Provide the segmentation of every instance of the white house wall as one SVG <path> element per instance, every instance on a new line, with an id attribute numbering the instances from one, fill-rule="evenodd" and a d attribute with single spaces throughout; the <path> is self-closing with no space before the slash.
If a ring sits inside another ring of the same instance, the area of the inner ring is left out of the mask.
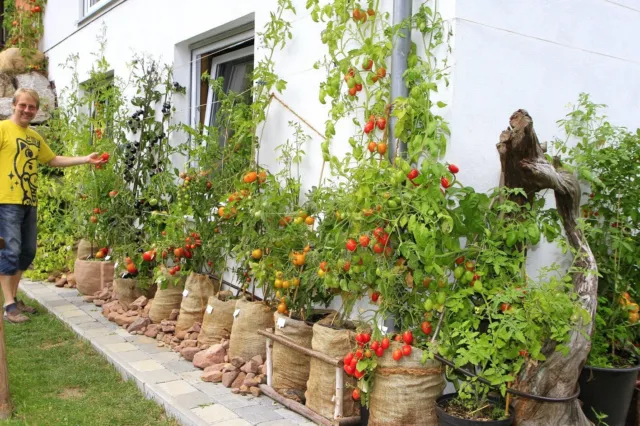
<path id="1" fill-rule="evenodd" d="M 609 104 L 608 113 L 615 123 L 634 127 L 640 116 L 640 52 L 635 41 L 640 40 L 640 0 L 439 0 L 441 12 L 454 30 L 451 87 L 441 95 L 450 106 L 442 112 L 451 123 L 452 135 L 446 159 L 460 166 L 459 178 L 482 192 L 498 185 L 499 163 L 495 145 L 512 112 L 519 108 L 526 108 L 534 119 L 541 141 L 550 140 L 559 133 L 555 122 L 566 114 L 568 103 L 575 101 L 581 91 L 590 93 L 594 101 Z M 275 0 L 240 0 L 235 2 L 212 0 L 126 0 L 84 26 L 78 28 L 79 0 L 49 0 L 45 15 L 45 36 L 40 45 L 49 58 L 50 77 L 59 89 L 69 84 L 72 73 L 59 67 L 71 53 L 80 53 L 79 74 L 85 77 L 94 60 L 90 54 L 97 49 L 96 38 L 104 21 L 107 28 L 106 56 L 116 75 L 126 77 L 129 73 L 126 65 L 134 53 L 147 53 L 175 66 L 175 80 L 188 87 L 190 76 L 190 45 L 227 26 L 255 20 L 256 33 L 261 31 L 277 4 Z M 283 51 L 276 54 L 276 72 L 288 82 L 288 89 L 282 96 L 283 100 L 322 133 L 329 108 L 318 103 L 318 86 L 324 71 L 313 70 L 313 65 L 326 51 L 320 40 L 321 24 L 313 23 L 304 6 L 306 0 L 294 0 L 299 15 L 292 17 L 294 37 Z M 275 168 L 274 148 L 292 134 L 286 123 L 295 118 L 279 104 L 273 103 L 265 128 L 260 162 Z M 312 140 L 305 148 L 307 154 L 301 166 L 305 189 L 317 184 L 321 167 L 320 137 L 305 127 Z M 544 245 L 533 251 L 529 266 L 532 271 L 561 258 L 560 253 L 552 247 Z M 346 120 L 337 126 L 338 134 L 332 144 L 332 152 L 339 153 L 349 150 L 347 139 L 357 130 Z M 179 121 L 188 121 L 189 102 L 186 97 L 175 102 Z M 382 0 L 383 10 L 392 11 L 392 0 Z M 256 62 L 264 51 L 259 49 L 256 35 Z M 422 2 L 414 0 L 414 11 Z"/>

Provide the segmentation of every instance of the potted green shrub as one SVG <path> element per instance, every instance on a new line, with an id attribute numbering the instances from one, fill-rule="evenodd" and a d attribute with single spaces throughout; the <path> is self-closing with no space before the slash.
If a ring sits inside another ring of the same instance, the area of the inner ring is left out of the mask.
<path id="1" fill-rule="evenodd" d="M 559 124 L 564 127 L 568 140 L 576 140 L 575 146 L 568 148 L 565 140 L 557 143 L 560 152 L 568 157 L 569 163 L 574 165 L 583 184 L 589 188 L 584 195 L 581 208 L 588 242 L 597 260 L 599 276 L 598 295 L 595 330 L 590 354 L 580 380 L 581 398 L 585 414 L 594 422 L 603 417 L 609 425 L 622 425 L 626 416 L 640 366 L 640 352 L 636 346 L 640 337 L 640 326 L 638 308 L 640 293 L 638 284 L 640 245 L 637 234 L 640 227 L 640 215 L 637 209 L 637 202 L 640 197 L 640 182 L 637 178 L 637 163 L 640 158 L 640 131 L 632 132 L 624 128 L 612 125 L 600 111 L 604 106 L 593 103 L 586 94 L 582 94 L 577 105 Z"/>

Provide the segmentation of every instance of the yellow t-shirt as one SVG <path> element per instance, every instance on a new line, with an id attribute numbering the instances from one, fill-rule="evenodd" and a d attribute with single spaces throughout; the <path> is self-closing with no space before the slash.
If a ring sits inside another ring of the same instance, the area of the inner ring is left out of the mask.
<path id="1" fill-rule="evenodd" d="M 56 156 L 38 133 L 30 128 L 24 128 L 14 123 L 10 120 L 2 120 L 0 124 L 0 204 L 14 204 L 32 206 L 37 205 L 37 162 L 44 164 L 52 160 Z"/>

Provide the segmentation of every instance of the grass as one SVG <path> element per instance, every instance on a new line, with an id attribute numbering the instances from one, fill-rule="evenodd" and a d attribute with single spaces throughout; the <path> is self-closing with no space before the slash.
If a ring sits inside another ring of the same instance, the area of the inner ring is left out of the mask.
<path id="1" fill-rule="evenodd" d="M 26 303 L 37 308 L 40 313 L 31 316 L 32 320 L 24 324 L 16 325 L 5 322 L 5 338 L 7 350 L 10 389 L 14 412 L 13 418 L 0 424 L 5 425 L 150 425 L 179 425 L 172 419 L 168 418 L 163 409 L 154 402 L 145 399 L 133 382 L 124 381 L 117 371 L 86 342 L 77 338 L 71 330 L 35 302 L 22 298 Z"/>

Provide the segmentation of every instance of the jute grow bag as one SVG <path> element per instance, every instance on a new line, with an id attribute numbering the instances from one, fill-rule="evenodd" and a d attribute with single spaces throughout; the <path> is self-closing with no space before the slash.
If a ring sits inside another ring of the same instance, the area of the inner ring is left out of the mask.
<path id="1" fill-rule="evenodd" d="M 299 391 L 301 395 L 306 391 L 309 374 L 311 357 L 274 341 L 272 354 L 273 370 L 273 383 L 272 387 L 277 391 L 286 395 L 283 391 Z M 313 325 L 314 321 L 331 314 L 335 314 L 335 311 L 317 311 L 312 314 L 309 321 L 301 321 L 276 312 L 274 316 L 276 326 L 275 329 L 275 334 L 286 338 L 292 342 L 305 348 L 312 349 Z M 278 325 L 278 319 L 282 319 L 286 322 L 283 328 Z"/>
<path id="2" fill-rule="evenodd" d="M 307 407 L 328 419 L 334 419 L 334 398 L 336 386 L 335 374 L 335 367 L 312 357 L 310 364 L 309 378 L 305 394 Z M 313 327 L 312 349 L 334 358 L 343 358 L 355 345 L 354 332 L 346 329 L 336 329 L 317 323 Z M 356 386 L 356 379 L 344 375 L 345 390 L 343 400 L 343 417 L 350 417 L 359 415 L 359 404 L 351 396 L 349 389 Z"/>
<path id="3" fill-rule="evenodd" d="M 187 295 L 183 294 L 183 298 L 180 307 L 180 312 L 176 326 L 176 332 L 185 331 L 189 329 L 195 322 L 202 322 L 209 298 L 218 291 L 220 286 L 219 282 L 213 282 L 208 276 L 192 272 L 187 278 L 184 290 Z"/>
<path id="4" fill-rule="evenodd" d="M 112 284 L 114 275 L 114 265 L 112 262 L 92 261 L 88 261 L 77 259 L 74 266 L 75 279 L 77 284 L 78 291 L 84 295 L 94 295 L 98 291 Z"/>
<path id="5" fill-rule="evenodd" d="M 114 290 L 115 294 L 119 301 L 127 307 L 143 294 L 137 287 L 137 279 L 128 279 L 120 278 L 114 280 Z"/>
<path id="6" fill-rule="evenodd" d="M 83 260 L 87 259 L 88 256 L 92 254 L 92 245 L 91 241 L 90 241 L 86 239 L 81 239 L 78 244 L 76 259 L 80 259 Z M 93 247 L 97 249 L 98 248 L 94 245 Z"/>
<path id="7" fill-rule="evenodd" d="M 395 342 L 385 352 L 384 356 L 378 359 L 378 365 L 374 374 L 374 384 L 370 394 L 369 421 L 369 426 L 405 425 L 430 426 L 438 426 L 438 420 L 435 410 L 435 402 L 445 388 L 442 365 L 434 360 L 428 360 L 424 365 L 421 361 L 423 351 L 413 348 L 410 356 L 404 357 L 399 361 L 394 361 L 392 355 L 393 349 L 400 349 L 401 345 Z"/>
<path id="8" fill-rule="evenodd" d="M 229 340 L 234 320 L 233 315 L 237 300 L 222 301 L 216 296 L 209 297 L 208 306 L 211 306 L 211 313 L 205 312 L 201 329 L 198 338 L 198 343 L 202 345 L 211 345 L 220 343 L 222 338 Z"/>
<path id="9" fill-rule="evenodd" d="M 258 334 L 256 331 L 274 327 L 273 310 L 262 302 L 250 302 L 244 299 L 238 299 L 236 305 L 236 310 L 240 310 L 238 314 L 234 319 L 229 345 L 229 359 L 237 356 L 248 360 L 257 355 L 261 355 L 263 359 L 266 359 L 266 338 Z"/>
<path id="10" fill-rule="evenodd" d="M 153 301 L 149 314 L 151 321 L 155 323 L 159 323 L 163 320 L 168 319 L 173 309 L 179 309 L 181 304 L 184 284 L 184 279 L 180 278 L 176 278 L 168 274 L 168 272 L 164 266 L 161 266 L 162 273 L 165 277 L 165 283 L 158 288 Z"/>

